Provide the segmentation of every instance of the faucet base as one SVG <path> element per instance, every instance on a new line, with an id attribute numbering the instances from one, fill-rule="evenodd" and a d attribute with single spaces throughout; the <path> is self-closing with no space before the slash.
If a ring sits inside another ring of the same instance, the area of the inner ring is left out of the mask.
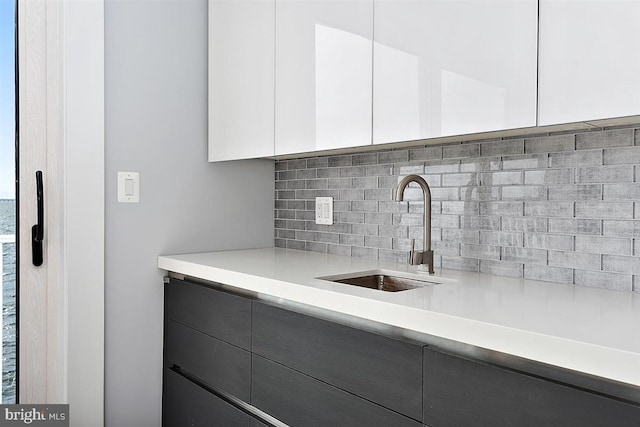
<path id="1" fill-rule="evenodd" d="M 409 253 L 409 265 L 428 265 L 428 270 L 429 274 L 434 274 L 433 257 L 433 250 L 423 251 L 419 251 L 411 250 Z"/>

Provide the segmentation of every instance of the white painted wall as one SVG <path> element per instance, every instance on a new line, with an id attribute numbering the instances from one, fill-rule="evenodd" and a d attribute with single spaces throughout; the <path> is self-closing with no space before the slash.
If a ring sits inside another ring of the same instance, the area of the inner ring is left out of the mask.
<path id="1" fill-rule="evenodd" d="M 207 158 L 207 0 L 126 1 L 122 0 L 107 0 L 105 6 L 105 66 L 106 190 L 105 201 L 106 223 L 106 281 L 105 286 L 106 330 L 105 417 L 107 426 L 160 426 L 163 298 L 162 274 L 156 267 L 156 255 L 252 247 L 273 246 L 273 161 L 250 161 L 208 164 Z M 140 204 L 117 204 L 117 171 L 140 171 Z"/>

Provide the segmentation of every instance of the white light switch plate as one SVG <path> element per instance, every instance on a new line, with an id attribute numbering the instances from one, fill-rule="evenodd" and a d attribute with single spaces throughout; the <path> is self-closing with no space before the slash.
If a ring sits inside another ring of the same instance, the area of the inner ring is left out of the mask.
<path id="1" fill-rule="evenodd" d="M 123 203 L 139 203 L 139 172 L 118 172 L 118 202 Z"/>
<path id="2" fill-rule="evenodd" d="M 316 224 L 333 225 L 333 197 L 316 197 L 316 215 L 315 220 Z"/>

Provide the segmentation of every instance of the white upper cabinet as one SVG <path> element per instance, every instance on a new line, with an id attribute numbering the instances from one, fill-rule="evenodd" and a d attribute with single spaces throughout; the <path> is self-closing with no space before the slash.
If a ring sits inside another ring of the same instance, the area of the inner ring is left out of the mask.
<path id="1" fill-rule="evenodd" d="M 209 161 L 215 161 L 272 156 L 274 152 L 274 83 L 275 33 L 274 29 L 275 11 L 275 0 L 209 0 Z"/>
<path id="2" fill-rule="evenodd" d="M 275 149 L 276 155 L 367 145 L 371 143 L 373 0 L 276 0 Z"/>
<path id="3" fill-rule="evenodd" d="M 540 0 L 539 125 L 546 125 L 634 115 L 640 114 L 640 34 L 638 28 L 640 21 L 640 1 L 592 0 Z"/>
<path id="4" fill-rule="evenodd" d="M 384 143 L 533 126 L 536 122 L 537 0 L 375 0 L 373 91 L 373 143 Z"/>

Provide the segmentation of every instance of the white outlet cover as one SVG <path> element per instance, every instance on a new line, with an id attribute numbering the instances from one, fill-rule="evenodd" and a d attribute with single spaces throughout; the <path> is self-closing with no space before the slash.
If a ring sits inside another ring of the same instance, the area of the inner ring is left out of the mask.
<path id="1" fill-rule="evenodd" d="M 118 202 L 123 203 L 138 203 L 140 194 L 139 185 L 139 172 L 118 172 Z"/>
<path id="2" fill-rule="evenodd" d="M 333 197 L 316 197 L 316 215 L 315 220 L 316 224 L 329 225 L 333 225 Z"/>

